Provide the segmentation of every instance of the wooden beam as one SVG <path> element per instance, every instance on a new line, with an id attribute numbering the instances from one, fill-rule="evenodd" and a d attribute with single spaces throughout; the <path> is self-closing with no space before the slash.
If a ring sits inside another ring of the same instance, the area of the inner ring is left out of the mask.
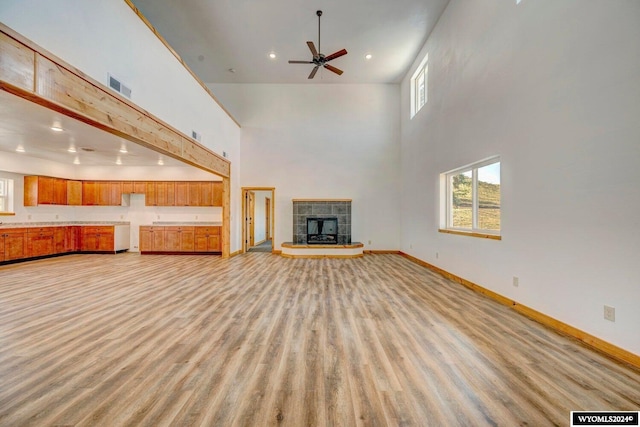
<path id="1" fill-rule="evenodd" d="M 230 177 L 230 162 L 128 100 L 4 25 L 0 23 L 0 89 L 21 97 L 163 154 L 222 177 Z"/>

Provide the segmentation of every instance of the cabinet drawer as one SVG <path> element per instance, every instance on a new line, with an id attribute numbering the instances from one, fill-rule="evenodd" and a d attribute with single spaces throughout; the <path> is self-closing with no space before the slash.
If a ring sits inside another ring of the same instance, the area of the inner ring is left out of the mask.
<path id="1" fill-rule="evenodd" d="M 140 230 L 141 232 L 160 231 L 164 231 L 165 229 L 164 225 L 160 227 L 156 226 L 140 226 Z"/>
<path id="2" fill-rule="evenodd" d="M 220 235 L 220 231 L 221 227 L 219 226 L 199 226 L 195 227 L 195 234 L 198 235 Z"/>
<path id="3" fill-rule="evenodd" d="M 165 226 L 165 231 L 181 231 L 194 232 L 194 227 L 192 226 L 167 226 L 166 228 Z"/>
<path id="4" fill-rule="evenodd" d="M 30 235 L 53 236 L 55 227 L 39 227 L 35 228 L 29 228 L 27 232 Z"/>
<path id="5" fill-rule="evenodd" d="M 83 226 L 82 229 L 83 234 L 102 234 L 113 233 L 115 227 L 111 226 Z"/>

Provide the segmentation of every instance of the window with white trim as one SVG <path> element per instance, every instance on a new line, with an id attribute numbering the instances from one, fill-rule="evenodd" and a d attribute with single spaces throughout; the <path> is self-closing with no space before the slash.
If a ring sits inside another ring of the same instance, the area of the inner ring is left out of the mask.
<path id="1" fill-rule="evenodd" d="M 411 79 L 411 118 L 413 118 L 418 111 L 427 103 L 428 73 L 428 53 L 418 67 Z"/>
<path id="2" fill-rule="evenodd" d="M 440 212 L 445 215 L 441 220 L 441 226 L 447 230 L 500 235 L 501 227 L 501 190 L 500 157 L 494 157 L 467 166 L 450 171 L 441 175 L 443 185 L 442 189 L 445 209 Z"/>
<path id="3" fill-rule="evenodd" d="M 13 180 L 10 179 L 0 178 L 0 212 L 13 212 L 13 197 L 12 199 L 13 191 Z"/>

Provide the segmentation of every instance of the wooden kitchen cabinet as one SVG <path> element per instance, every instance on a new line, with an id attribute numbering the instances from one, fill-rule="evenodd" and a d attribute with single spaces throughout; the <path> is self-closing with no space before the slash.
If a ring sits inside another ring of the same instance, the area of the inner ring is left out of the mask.
<path id="1" fill-rule="evenodd" d="M 122 194 L 146 194 L 146 189 L 147 183 L 143 181 L 122 181 Z"/>
<path id="2" fill-rule="evenodd" d="M 84 252 L 114 252 L 114 226 L 82 226 L 81 249 Z"/>
<path id="3" fill-rule="evenodd" d="M 194 227 L 174 226 L 169 226 L 164 228 L 164 251 L 171 252 L 194 252 Z"/>
<path id="4" fill-rule="evenodd" d="M 187 183 L 189 198 L 189 202 L 188 206 L 204 206 L 202 203 L 202 197 L 201 193 L 202 189 L 202 184 L 204 183 L 198 182 L 189 182 Z"/>
<path id="5" fill-rule="evenodd" d="M 176 187 L 175 182 L 160 181 L 156 182 L 150 182 L 152 181 L 146 183 L 146 193 L 145 206 L 175 206 Z"/>
<path id="6" fill-rule="evenodd" d="M 65 242 L 66 236 L 66 227 L 52 227 L 53 229 L 54 242 L 53 243 L 53 251 L 52 253 L 56 254 L 65 252 L 66 246 Z"/>
<path id="7" fill-rule="evenodd" d="M 27 232 L 27 257 L 36 257 L 50 255 L 55 253 L 54 236 L 54 227 L 45 227 L 41 228 L 30 228 Z"/>
<path id="8" fill-rule="evenodd" d="M 186 182 L 175 182 L 175 206 L 191 206 L 190 199 L 190 184 L 192 183 Z"/>
<path id="9" fill-rule="evenodd" d="M 66 226 L 65 229 L 65 237 L 64 252 L 76 252 L 80 250 L 80 235 L 81 227 L 77 226 Z"/>
<path id="10" fill-rule="evenodd" d="M 0 261 L 9 261 L 28 257 L 27 229 L 23 228 L 17 228 L 15 229 L 6 229 L 0 230 Z"/>
<path id="11" fill-rule="evenodd" d="M 195 252 L 221 252 L 221 235 L 220 231 L 221 227 L 217 226 L 196 226 L 194 231 L 195 237 L 194 247 Z"/>
<path id="12" fill-rule="evenodd" d="M 69 180 L 66 182 L 67 186 L 67 205 L 77 206 L 78 205 L 82 205 L 82 181 Z"/>
<path id="13" fill-rule="evenodd" d="M 211 206 L 222 207 L 223 205 L 223 184 L 221 181 L 211 182 L 212 186 L 212 202 Z"/>
<path id="14" fill-rule="evenodd" d="M 140 226 L 140 230 L 139 241 L 140 252 L 160 252 L 165 250 L 165 227 L 149 226 Z"/>
<path id="15" fill-rule="evenodd" d="M 88 206 L 97 205 L 98 203 L 97 186 L 97 182 L 93 181 L 82 181 L 82 205 Z"/>
<path id="16" fill-rule="evenodd" d="M 24 206 L 51 205 L 67 205 L 67 180 L 59 178 L 40 176 L 24 176 Z"/>

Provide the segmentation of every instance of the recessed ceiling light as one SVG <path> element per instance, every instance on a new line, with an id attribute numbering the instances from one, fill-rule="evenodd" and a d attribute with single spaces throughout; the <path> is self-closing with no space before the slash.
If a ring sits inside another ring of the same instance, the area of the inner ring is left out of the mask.
<path id="1" fill-rule="evenodd" d="M 22 144 L 19 144 L 16 148 L 16 152 L 24 153 L 25 151 L 25 150 Z"/>
<path id="2" fill-rule="evenodd" d="M 276 57 L 276 53 L 272 52 L 269 54 L 269 56 L 271 59 L 275 59 Z"/>
<path id="3" fill-rule="evenodd" d="M 123 142 L 119 151 L 121 153 L 127 153 L 128 151 L 125 144 Z"/>
<path id="4" fill-rule="evenodd" d="M 366 54 L 365 57 L 366 60 L 368 60 L 372 59 L 372 55 L 370 54 Z"/>
<path id="5" fill-rule="evenodd" d="M 78 156 L 76 156 L 73 162 L 73 164 L 78 165 L 80 164 L 80 160 Z"/>
<path id="6" fill-rule="evenodd" d="M 120 157 L 117 157 L 117 159 L 115 163 L 117 164 L 115 165 L 122 165 L 122 161 Z"/>
<path id="7" fill-rule="evenodd" d="M 57 121 L 56 120 L 50 128 L 52 130 L 56 132 L 62 132 L 63 130 L 62 126 L 61 126 L 60 122 Z"/>
<path id="8" fill-rule="evenodd" d="M 70 145 L 67 151 L 70 153 L 76 153 L 77 151 L 74 145 Z"/>
<path id="9" fill-rule="evenodd" d="M 163 164 L 164 166 L 164 162 L 162 158 L 160 158 L 157 163 L 157 164 L 162 166 Z"/>

